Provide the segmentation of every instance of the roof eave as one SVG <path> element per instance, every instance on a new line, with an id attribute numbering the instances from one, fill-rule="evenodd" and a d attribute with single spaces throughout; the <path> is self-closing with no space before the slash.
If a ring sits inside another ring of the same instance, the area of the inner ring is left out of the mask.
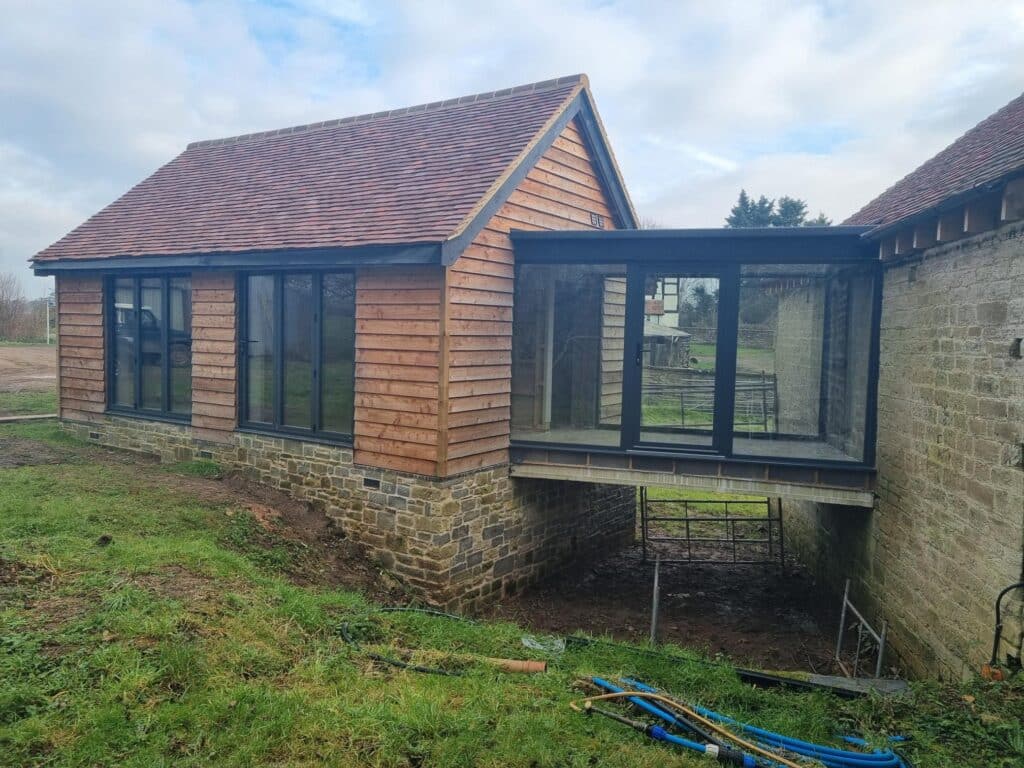
<path id="1" fill-rule="evenodd" d="M 441 264 L 442 243 L 438 241 L 395 244 L 375 244 L 355 246 L 241 251 L 170 254 L 127 255 L 93 258 L 33 259 L 31 263 L 33 271 L 37 276 L 95 272 L 146 271 L 183 271 L 217 269 L 288 269 L 375 266 L 407 264 Z"/>
<path id="2" fill-rule="evenodd" d="M 1024 169 L 1016 169 L 1014 171 L 945 198 L 938 203 L 922 210 L 882 225 L 869 226 L 863 237 L 869 240 L 877 241 L 893 235 L 899 231 L 927 220 L 936 218 L 977 199 L 993 193 L 1015 179 L 1024 177 Z"/>

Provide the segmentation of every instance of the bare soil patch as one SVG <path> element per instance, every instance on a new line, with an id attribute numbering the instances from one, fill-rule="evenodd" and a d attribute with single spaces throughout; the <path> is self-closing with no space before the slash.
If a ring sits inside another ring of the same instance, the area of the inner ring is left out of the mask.
<path id="1" fill-rule="evenodd" d="M 54 448 L 42 442 L 30 439 L 17 437 L 0 437 L 0 468 L 11 468 L 16 467 L 49 464 L 58 464 L 69 460 L 71 454 Z"/>
<path id="2" fill-rule="evenodd" d="M 22 345 L 0 346 L 0 392 L 43 392 L 55 390 L 57 377 L 56 366 L 56 345 Z"/>
<path id="3" fill-rule="evenodd" d="M 784 573 L 778 566 L 662 565 L 658 640 L 703 650 L 710 655 L 722 654 L 739 663 L 766 669 L 832 672 L 832 606 L 808 575 L 795 564 L 788 564 Z M 508 600 L 490 612 L 492 616 L 508 618 L 542 631 L 568 635 L 579 630 L 598 635 L 607 634 L 617 639 L 642 643 L 649 636 L 654 562 L 643 563 L 638 544 L 591 567 L 554 578 L 548 585 Z"/>

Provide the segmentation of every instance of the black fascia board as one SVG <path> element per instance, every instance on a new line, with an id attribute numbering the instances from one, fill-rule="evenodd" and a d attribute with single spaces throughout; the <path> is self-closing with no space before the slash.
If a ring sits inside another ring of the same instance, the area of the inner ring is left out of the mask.
<path id="1" fill-rule="evenodd" d="M 584 141 L 593 159 L 597 176 L 613 210 L 616 226 L 626 228 L 636 228 L 637 224 L 618 175 L 615 171 L 609 150 L 599 129 L 587 93 L 584 89 L 574 97 L 555 121 L 476 215 L 463 232 L 443 244 L 442 261 L 445 266 L 452 264 L 499 210 L 539 160 L 572 121 L 577 117 Z M 595 233 L 602 230 L 590 230 Z"/>
<path id="2" fill-rule="evenodd" d="M 861 237 L 870 227 L 811 227 L 805 228 L 642 230 L 540 232 L 515 230 L 511 232 L 517 263 L 583 263 L 676 262 L 729 262 L 775 264 L 796 264 L 854 262 L 869 262 L 877 259 L 877 249 Z"/>
<path id="3" fill-rule="evenodd" d="M 187 271 L 213 269 L 288 269 L 401 265 L 441 264 L 441 244 L 437 242 L 407 244 L 233 252 L 214 252 L 167 255 L 118 256 L 103 258 L 44 260 L 32 263 L 33 274 L 40 276 L 80 272 L 160 271 Z"/>
<path id="4" fill-rule="evenodd" d="M 461 233 L 443 243 L 441 261 L 446 266 L 452 265 L 484 228 L 526 176 L 536 163 L 551 146 L 578 113 L 582 102 L 581 94 L 577 94 L 563 110 L 561 114 L 507 177 L 491 197 L 480 209 Z"/>
<path id="5" fill-rule="evenodd" d="M 609 202 L 613 212 L 616 227 L 620 229 L 637 229 L 639 225 L 633 211 L 611 155 L 610 149 L 599 126 L 593 106 L 589 98 L 584 90 L 578 120 L 581 134 L 594 162 L 595 168 L 603 189 L 609 198 Z"/>

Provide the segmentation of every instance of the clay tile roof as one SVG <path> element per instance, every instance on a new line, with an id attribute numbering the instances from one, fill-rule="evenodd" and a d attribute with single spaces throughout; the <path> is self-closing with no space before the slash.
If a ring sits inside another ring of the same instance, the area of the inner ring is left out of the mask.
<path id="1" fill-rule="evenodd" d="M 222 253 L 385 244 L 439 243 L 453 236 L 546 128 L 587 84 L 585 76 L 578 75 L 418 106 L 223 139 L 197 142 L 97 214 L 33 258 L 37 261 L 134 256 Z"/>
<path id="2" fill-rule="evenodd" d="M 1024 170 L 1024 93 L 978 124 L 938 154 L 884 192 L 846 220 L 844 224 L 868 225 L 885 228 L 937 206 L 949 198 L 986 186 L 1007 176 Z"/>

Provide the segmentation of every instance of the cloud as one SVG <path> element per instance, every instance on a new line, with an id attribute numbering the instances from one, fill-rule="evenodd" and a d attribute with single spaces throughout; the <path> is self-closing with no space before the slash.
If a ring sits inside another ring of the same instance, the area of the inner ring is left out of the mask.
<path id="1" fill-rule="evenodd" d="M 194 2 L 186 0 L 94 0 L 88 4 L 15 0 L 6 4 L 0 44 L 0 270 L 18 270 L 33 294 L 46 289 L 46 281 L 30 283 L 24 260 L 96 211 L 196 140 L 402 106 L 585 70 L 640 213 L 667 226 L 718 226 L 742 187 L 766 196 L 795 195 L 839 221 L 1024 88 L 1024 3 L 975 0 L 968 15 L 960 2 L 863 2 L 788 0 L 738 3 L 566 0 L 396 2 L 297 0 Z"/>

